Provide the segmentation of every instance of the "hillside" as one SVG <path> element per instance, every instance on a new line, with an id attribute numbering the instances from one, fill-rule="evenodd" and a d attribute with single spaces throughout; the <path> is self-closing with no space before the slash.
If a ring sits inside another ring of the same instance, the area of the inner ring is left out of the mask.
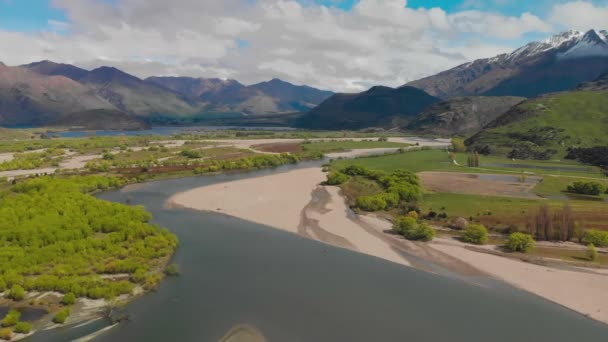
<path id="1" fill-rule="evenodd" d="M 553 94 L 527 101 L 515 107 L 492 122 L 483 130 L 466 141 L 469 149 L 485 153 L 504 155 L 517 159 L 540 159 L 561 158 L 565 155 L 568 148 L 577 147 L 590 147 L 608 145 L 608 91 L 576 91 Z"/>
<path id="2" fill-rule="evenodd" d="M 376 86 L 364 92 L 356 94 L 335 94 L 320 105 L 298 119 L 296 123 L 298 127 L 314 129 L 360 129 L 370 127 L 378 127 L 393 128 L 396 122 L 407 122 L 424 110 L 440 100 L 414 87 L 404 87 L 396 89 L 382 86 Z"/>
<path id="3" fill-rule="evenodd" d="M 531 98 L 542 94 L 575 89 L 580 83 L 594 80 L 608 69 L 608 32 L 591 30 L 585 33 L 577 31 L 568 31 L 543 41 L 530 43 L 508 54 L 503 54 L 492 58 L 480 59 L 434 75 L 406 84 L 424 90 L 431 95 L 446 99 L 458 96 L 473 96 L 477 95 L 496 96 L 518 96 Z"/>
<path id="4" fill-rule="evenodd" d="M 588 90 L 593 91 L 608 90 L 608 72 L 605 73 L 593 81 L 583 83 L 576 89 L 579 90 Z"/>
<path id="5" fill-rule="evenodd" d="M 58 120 L 51 123 L 50 126 L 54 126 L 90 130 L 139 130 L 149 128 L 149 126 L 142 120 L 138 118 L 116 110 L 106 109 L 95 109 L 91 110 L 71 113 L 64 116 Z"/>
<path id="6" fill-rule="evenodd" d="M 405 129 L 416 133 L 445 136 L 450 136 L 457 135 L 466 136 L 477 133 L 485 126 L 509 110 L 514 106 L 522 102 L 527 99 L 520 97 L 460 97 L 438 103 L 432 106 L 416 117 L 415 120 L 408 124 Z"/>
<path id="7" fill-rule="evenodd" d="M 61 76 L 50 76 L 42 75 L 21 67 L 8 67 L 1 64 L 0 69 L 0 125 L 37 125 L 44 124 L 55 119 L 59 116 L 69 112 L 100 108 L 110 109 L 114 107 L 106 100 L 87 87 L 71 79 Z"/>

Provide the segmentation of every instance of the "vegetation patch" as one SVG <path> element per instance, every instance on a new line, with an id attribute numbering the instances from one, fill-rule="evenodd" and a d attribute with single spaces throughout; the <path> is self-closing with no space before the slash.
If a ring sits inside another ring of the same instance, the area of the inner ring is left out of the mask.
<path id="1" fill-rule="evenodd" d="M 111 298 L 124 294 L 130 294 L 137 283 L 145 283 L 148 279 L 157 277 L 168 257 L 173 254 L 177 246 L 177 238 L 168 231 L 149 224 L 150 215 L 141 207 L 131 207 L 97 199 L 87 193 L 118 187 L 124 184 L 124 180 L 112 177 L 87 176 L 67 178 L 44 177 L 25 181 L 0 194 L 0 267 L 0 286 L 10 289 L 8 296 L 15 300 L 23 299 L 26 291 L 56 291 L 80 297 L 99 298 Z M 144 273 L 143 279 L 114 281 L 101 275 Z M 66 295 L 65 300 L 70 301 L 70 295 Z"/>

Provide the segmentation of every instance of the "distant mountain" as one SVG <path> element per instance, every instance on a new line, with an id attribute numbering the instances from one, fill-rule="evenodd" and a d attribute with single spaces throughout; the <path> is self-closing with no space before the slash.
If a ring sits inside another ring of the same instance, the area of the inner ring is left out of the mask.
<path id="1" fill-rule="evenodd" d="M 593 81 L 583 83 L 576 89 L 581 90 L 589 90 L 593 91 L 608 90 L 608 72 L 605 73 Z"/>
<path id="2" fill-rule="evenodd" d="M 90 130 L 138 130 L 150 128 L 148 124 L 147 124 L 141 119 L 113 109 L 95 109 L 70 113 L 49 124 L 50 126 L 54 126 Z"/>
<path id="3" fill-rule="evenodd" d="M 440 100 L 419 89 L 411 87 L 404 87 L 396 89 L 382 86 L 376 86 L 364 92 L 356 94 L 336 94 L 297 120 L 297 127 L 317 129 L 358 129 L 370 127 L 381 127 L 392 128 L 399 123 L 407 122 L 426 109 Z"/>
<path id="4" fill-rule="evenodd" d="M 485 126 L 509 110 L 514 106 L 526 100 L 526 98 L 520 97 L 482 97 L 458 97 L 435 104 L 416 117 L 413 121 L 406 126 L 406 130 L 413 131 L 417 133 L 445 136 L 452 136 L 457 135 L 466 136 L 477 133 Z"/>
<path id="5" fill-rule="evenodd" d="M 50 76 L 42 75 L 21 67 L 8 67 L 1 64 L 0 69 L 0 125 L 40 125 L 56 119 L 60 116 L 69 112 L 100 108 L 105 109 L 113 109 L 113 105 L 90 88 L 79 83 L 69 78 L 61 76 Z"/>
<path id="6" fill-rule="evenodd" d="M 307 111 L 316 106 L 333 94 L 332 92 L 320 90 L 306 86 L 297 86 L 277 79 L 249 86 L 245 86 L 234 80 L 228 80 L 180 77 L 150 77 L 145 81 L 157 84 L 189 97 L 205 101 L 211 104 L 218 112 L 241 112 L 256 115 L 287 112 Z"/>
<path id="7" fill-rule="evenodd" d="M 548 93 L 575 89 L 580 83 L 593 80 L 608 69 L 608 32 L 591 30 L 585 33 L 577 31 L 569 31 L 539 42 L 533 42 L 522 47 L 511 53 L 497 56 L 493 58 L 477 60 L 420 80 L 414 81 L 407 84 L 424 90 L 431 95 L 446 99 L 451 97 L 480 95 L 495 96 L 520 96 L 529 98 Z"/>
<path id="8" fill-rule="evenodd" d="M 267 95 L 277 100 L 277 107 L 285 111 L 307 111 L 317 106 L 334 94 L 333 92 L 321 90 L 307 86 L 297 86 L 287 82 L 277 79 L 273 79 L 270 81 L 259 83 L 248 87 L 248 88 L 258 90 Z"/>
<path id="9" fill-rule="evenodd" d="M 514 107 L 488 125 L 481 131 L 466 141 L 468 148 L 486 154 L 488 153 L 502 155 L 517 159 L 538 159 L 561 158 L 565 156 L 567 149 L 581 147 L 608 146 L 608 91 L 573 91 L 552 94 L 527 101 Z"/>
<path id="10" fill-rule="evenodd" d="M 56 63 L 48 61 L 44 61 L 25 65 L 24 67 L 41 74 L 48 75 L 59 75 L 67 77 L 93 89 L 96 94 L 110 102 L 116 109 L 133 115 L 146 116 L 164 115 L 173 116 L 185 116 L 198 114 L 204 111 L 206 105 L 200 101 L 192 101 L 179 94 L 157 85 L 149 83 L 113 67 L 102 67 L 89 71 L 69 65 Z"/>

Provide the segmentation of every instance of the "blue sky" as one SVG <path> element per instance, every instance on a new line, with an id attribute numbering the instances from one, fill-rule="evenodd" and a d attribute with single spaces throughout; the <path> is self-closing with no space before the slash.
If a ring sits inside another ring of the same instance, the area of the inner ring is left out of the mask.
<path id="1" fill-rule="evenodd" d="M 49 21 L 66 21 L 63 11 L 55 8 L 50 4 L 50 0 L 0 0 L 0 29 L 15 31 L 35 31 L 49 27 Z"/>

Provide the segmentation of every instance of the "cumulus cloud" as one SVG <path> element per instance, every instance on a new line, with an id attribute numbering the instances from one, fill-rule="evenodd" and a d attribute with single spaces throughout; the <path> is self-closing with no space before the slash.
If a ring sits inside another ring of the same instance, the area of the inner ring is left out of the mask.
<path id="1" fill-rule="evenodd" d="M 559 26 L 571 29 L 581 30 L 585 31 L 591 29 L 608 29 L 608 4 L 604 6 L 596 6 L 592 3 L 587 1 L 576 1 L 557 5 L 552 9 L 549 20 Z"/>
<path id="2" fill-rule="evenodd" d="M 224 0 L 220 1 L 182 0 L 169 1 L 163 0 L 54 0 L 54 5 L 66 11 L 68 23 L 53 23 L 48 31 L 34 34 L 0 31 L 0 44 L 14 48 L 3 50 L 2 61 L 14 65 L 45 59 L 70 63 L 90 68 L 102 65 L 116 66 L 141 77 L 153 75 L 184 75 L 188 76 L 234 78 L 248 84 L 278 77 L 297 84 L 305 84 L 340 91 L 358 91 L 376 84 L 395 86 L 429 75 L 477 58 L 490 57 L 516 48 L 519 43 L 512 42 L 528 32 L 551 32 L 555 23 L 571 23 L 560 16 L 570 8 L 555 6 L 550 23 L 530 13 L 510 17 L 492 13 L 468 10 L 450 14 L 439 8 L 415 9 L 408 7 L 406 0 L 360 0 L 350 12 L 320 5 L 312 1 L 305 3 L 292 0 Z M 566 4 L 584 10 L 584 1 Z"/>

